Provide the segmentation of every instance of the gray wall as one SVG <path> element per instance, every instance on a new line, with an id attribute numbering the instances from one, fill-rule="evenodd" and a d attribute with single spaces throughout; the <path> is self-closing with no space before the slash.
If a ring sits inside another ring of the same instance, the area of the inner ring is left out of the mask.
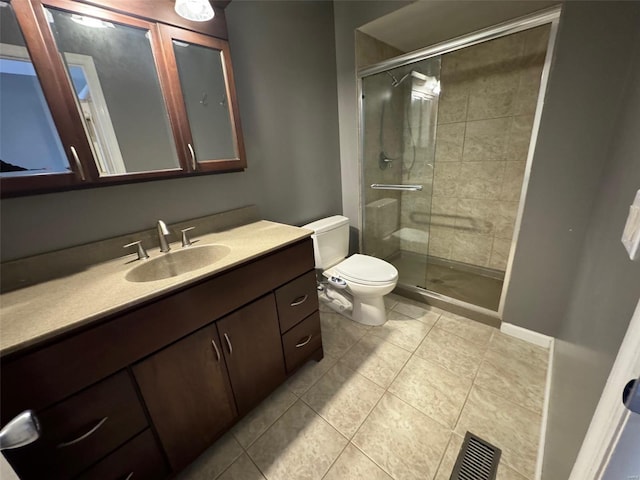
<path id="1" fill-rule="evenodd" d="M 637 26 L 637 18 L 633 14 L 639 2 L 587 2 L 571 1 L 564 5 L 552 68 L 532 168 L 503 316 L 504 321 L 553 336 L 560 334 L 560 321 L 564 316 L 580 262 L 580 254 L 591 216 L 597 190 L 601 180 L 609 146 L 616 127 L 616 119 L 623 99 L 622 90 L 632 53 L 629 42 Z"/>
<path id="2" fill-rule="evenodd" d="M 628 34 L 626 45 L 620 47 L 629 55 L 629 65 L 634 69 L 630 72 L 619 71 L 622 83 L 619 93 L 623 99 L 612 122 L 614 131 L 603 157 L 606 163 L 599 186 L 592 191 L 595 202 L 582 248 L 578 250 L 579 260 L 566 313 L 558 326 L 543 476 L 545 480 L 566 479 L 569 474 L 590 422 L 640 295 L 640 262 L 631 262 L 620 240 L 630 205 L 640 185 L 640 52 L 640 2 L 630 2 L 621 6 L 609 4 L 605 12 L 591 5 L 586 8 L 604 22 L 611 9 L 617 12 L 616 32 L 635 27 L 634 37 Z M 611 53 L 616 45 L 603 36 L 602 42 L 608 44 Z M 611 96 L 617 91 L 610 88 L 605 91 Z M 607 72 L 594 65 L 595 71 Z M 612 75 L 602 75 L 611 79 L 615 72 L 608 72 Z"/>
<path id="3" fill-rule="evenodd" d="M 246 172 L 176 179 L 1 200 L 1 229 L 2 261 L 89 242 L 151 227 L 159 217 L 170 223 L 254 203 L 259 206 L 264 218 L 297 225 L 325 215 L 340 213 L 341 208 L 333 22 L 331 2 L 233 2 L 227 9 L 231 49 L 249 166 Z"/>

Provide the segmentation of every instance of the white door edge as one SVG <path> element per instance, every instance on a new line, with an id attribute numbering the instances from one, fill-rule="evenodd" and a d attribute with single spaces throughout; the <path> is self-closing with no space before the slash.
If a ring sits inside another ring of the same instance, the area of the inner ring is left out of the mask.
<path id="1" fill-rule="evenodd" d="M 637 377 L 640 370 L 640 326 L 640 301 L 639 301 L 626 333 L 598 404 L 574 466 L 569 480 L 599 480 L 603 475 L 609 460 L 629 415 L 621 400 L 621 392 L 628 381 Z"/>

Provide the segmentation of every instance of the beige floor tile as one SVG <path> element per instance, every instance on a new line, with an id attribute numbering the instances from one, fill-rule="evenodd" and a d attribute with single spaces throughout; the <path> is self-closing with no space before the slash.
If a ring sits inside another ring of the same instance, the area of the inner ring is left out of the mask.
<path id="1" fill-rule="evenodd" d="M 393 308 L 394 311 L 419 320 L 432 326 L 438 319 L 440 315 L 440 313 L 428 305 L 408 299 L 401 299 Z"/>
<path id="2" fill-rule="evenodd" d="M 247 455 L 243 454 L 216 480 L 265 480 L 265 477 L 260 472 Z"/>
<path id="3" fill-rule="evenodd" d="M 503 450 L 501 461 L 531 479 L 534 475 L 537 453 L 541 416 L 500 397 L 484 389 L 474 386 L 465 405 L 455 430 L 460 435 L 464 435 L 466 431 L 470 431 Z"/>
<path id="4" fill-rule="evenodd" d="M 291 377 L 287 380 L 286 385 L 295 395 L 300 396 L 302 395 L 322 377 L 337 361 L 337 359 L 325 353 L 324 358 L 319 362 L 312 360 L 309 361 L 303 366 Z"/>
<path id="5" fill-rule="evenodd" d="M 348 438 L 352 437 L 370 412 L 384 393 L 384 389 L 339 362 L 320 379 L 302 398 L 305 402 L 341 433 Z"/>
<path id="6" fill-rule="evenodd" d="M 498 467 L 497 475 L 495 480 L 529 480 L 508 466 L 501 462 Z"/>
<path id="7" fill-rule="evenodd" d="M 452 433 L 451 437 L 444 456 L 440 465 L 436 476 L 434 480 L 449 480 L 464 440 L 462 436 Z"/>
<path id="8" fill-rule="evenodd" d="M 492 334 L 496 329 L 487 325 L 466 318 L 452 313 L 445 313 L 438 319 L 437 326 L 447 331 L 465 339 L 480 345 L 486 345 L 491 338 Z"/>
<path id="9" fill-rule="evenodd" d="M 330 313 L 334 312 L 327 304 L 319 299 L 319 311 L 321 312 Z"/>
<path id="10" fill-rule="evenodd" d="M 416 351 L 415 355 L 419 357 L 439 364 L 451 371 L 469 378 L 473 378 L 477 371 L 481 362 L 486 347 L 484 347 L 459 337 L 440 328 L 436 325 L 430 332 Z"/>
<path id="11" fill-rule="evenodd" d="M 268 480 L 308 480 L 321 479 L 342 451 L 348 441 L 318 415 L 300 400 L 299 400 L 246 451 Z"/>
<path id="12" fill-rule="evenodd" d="M 407 363 L 388 390 L 409 404 L 450 429 L 454 427 L 472 384 L 472 380 L 455 374 L 436 364 L 414 356 Z"/>
<path id="13" fill-rule="evenodd" d="M 386 323 L 382 326 L 372 327 L 371 334 L 383 339 L 406 350 L 413 352 L 428 333 L 432 326 L 428 324 L 391 310 L 388 314 Z"/>
<path id="14" fill-rule="evenodd" d="M 256 407 L 235 426 L 232 430 L 233 434 L 238 442 L 246 449 L 280 417 L 298 398 L 286 386 L 282 386 Z"/>
<path id="15" fill-rule="evenodd" d="M 354 446 L 350 443 L 329 471 L 323 480 L 392 480 L 392 478 Z"/>
<path id="16" fill-rule="evenodd" d="M 537 367 L 537 368 L 547 370 L 549 355 L 549 350 L 503 333 L 499 331 L 495 331 L 490 341 L 488 349 L 497 352 L 504 356 L 520 360 Z"/>
<path id="17" fill-rule="evenodd" d="M 343 356 L 340 362 L 364 376 L 382 387 L 387 388 L 404 365 L 411 355 L 411 353 L 374 335 L 369 332 Z"/>
<path id="18" fill-rule="evenodd" d="M 243 454 L 243 450 L 231 433 L 227 433 L 212 446 L 203 453 L 177 477 L 180 480 L 206 480 L 215 479 L 235 461 L 239 457 Z"/>
<path id="19" fill-rule="evenodd" d="M 330 313 L 320 312 L 323 344 L 324 353 L 337 358 L 341 356 L 364 335 L 366 334 L 370 327 L 359 324 L 343 316 L 336 313 Z"/>
<path id="20" fill-rule="evenodd" d="M 424 480 L 433 478 L 443 455 L 449 438 L 450 431 L 391 394 L 386 393 L 364 423 L 353 439 L 353 443 L 380 466 L 396 480 L 413 479 Z"/>
<path id="21" fill-rule="evenodd" d="M 400 300 L 403 300 L 403 297 L 401 297 L 395 294 L 392 293 L 384 296 L 384 301 L 385 307 L 387 310 L 391 310 Z"/>
<path id="22" fill-rule="evenodd" d="M 546 370 L 542 370 L 522 361 L 507 357 L 492 350 L 488 350 L 477 374 L 475 384 L 515 403 L 537 413 L 542 413 L 546 380 Z"/>

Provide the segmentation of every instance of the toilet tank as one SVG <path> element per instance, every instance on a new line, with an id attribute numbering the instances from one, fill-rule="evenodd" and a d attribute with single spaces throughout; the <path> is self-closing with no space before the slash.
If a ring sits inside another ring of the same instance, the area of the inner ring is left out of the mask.
<path id="1" fill-rule="evenodd" d="M 347 217 L 336 215 L 330 217 L 324 218 L 303 226 L 303 227 L 315 231 L 312 237 L 314 249 L 315 264 L 316 268 L 324 270 L 338 263 L 348 256 L 349 236 L 349 221 Z"/>

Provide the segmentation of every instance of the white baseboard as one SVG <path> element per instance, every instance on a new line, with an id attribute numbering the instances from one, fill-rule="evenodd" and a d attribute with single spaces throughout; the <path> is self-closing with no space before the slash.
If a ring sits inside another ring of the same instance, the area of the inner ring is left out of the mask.
<path id="1" fill-rule="evenodd" d="M 546 440 L 546 435 L 548 420 L 549 408 L 553 369 L 554 339 L 550 337 L 549 356 L 546 379 L 544 403 L 543 408 L 538 451 L 535 475 L 535 480 L 541 480 L 545 446 Z"/>
<path id="2" fill-rule="evenodd" d="M 552 337 L 511 324 L 503 322 L 500 327 L 501 332 L 544 348 L 550 348 L 554 338 Z"/>

